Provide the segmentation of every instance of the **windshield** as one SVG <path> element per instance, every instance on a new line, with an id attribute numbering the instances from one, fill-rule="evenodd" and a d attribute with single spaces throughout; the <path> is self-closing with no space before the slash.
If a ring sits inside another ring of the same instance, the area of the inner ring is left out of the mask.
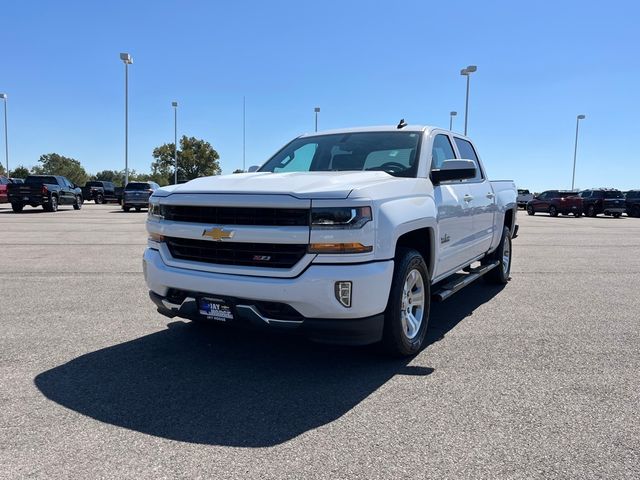
<path id="1" fill-rule="evenodd" d="M 151 188 L 150 184 L 146 183 L 140 183 L 134 182 L 136 183 L 128 183 L 125 189 L 126 190 L 147 190 L 151 189 Z"/>
<path id="2" fill-rule="evenodd" d="M 518 192 L 519 195 L 523 195 L 530 194 L 529 190 L 523 189 L 519 189 Z"/>
<path id="3" fill-rule="evenodd" d="M 372 171 L 384 171 L 394 176 L 407 177 L 415 177 L 417 170 L 417 160 L 420 136 L 420 132 L 355 132 L 353 133 L 333 134 L 299 138 L 293 141 L 269 160 L 259 171 L 276 173 L 285 172 Z"/>
<path id="4" fill-rule="evenodd" d="M 28 176 L 25 180 L 25 184 L 33 184 L 37 185 L 48 184 L 58 184 L 57 180 L 55 177 L 51 176 Z"/>
<path id="5" fill-rule="evenodd" d="M 619 191 L 605 191 L 604 194 L 604 198 L 611 199 L 620 199 L 624 198 L 621 192 Z"/>
<path id="6" fill-rule="evenodd" d="M 102 182 L 92 181 L 88 182 L 86 184 L 87 187 L 103 187 Z"/>

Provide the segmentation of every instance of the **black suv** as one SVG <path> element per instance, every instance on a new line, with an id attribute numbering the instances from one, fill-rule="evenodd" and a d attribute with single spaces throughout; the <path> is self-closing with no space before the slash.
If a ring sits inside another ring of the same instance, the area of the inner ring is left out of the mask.
<path id="1" fill-rule="evenodd" d="M 583 199 L 583 205 L 584 211 L 587 216 L 594 217 L 599 214 L 611 215 L 616 218 L 619 218 L 625 210 L 625 198 L 621 191 L 613 189 L 592 189 L 583 191 L 579 194 Z"/>
<path id="2" fill-rule="evenodd" d="M 635 217 L 640 217 L 640 190 L 631 190 L 626 193 L 626 212 L 628 216 Z"/>

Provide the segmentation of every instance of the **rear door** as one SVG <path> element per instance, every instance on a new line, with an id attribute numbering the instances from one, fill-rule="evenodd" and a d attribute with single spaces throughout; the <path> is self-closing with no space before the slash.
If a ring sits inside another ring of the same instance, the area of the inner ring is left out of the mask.
<path id="1" fill-rule="evenodd" d="M 435 268 L 435 277 L 439 276 L 459 268 L 471 257 L 470 248 L 470 234 L 472 230 L 472 217 L 469 202 L 469 189 L 467 184 L 459 181 L 450 181 L 434 186 L 434 195 L 437 211 L 438 234 L 436 239 L 437 245 L 437 262 Z M 457 158 L 450 135 L 436 131 L 432 141 L 432 154 L 431 169 L 440 168 L 444 161 Z"/>
<path id="2" fill-rule="evenodd" d="M 455 145 L 458 151 L 459 158 L 474 161 L 476 168 L 476 175 L 473 179 L 466 180 L 471 198 L 469 202 L 473 219 L 472 224 L 472 229 L 471 248 L 473 256 L 480 255 L 487 252 L 491 246 L 494 234 L 496 206 L 496 199 L 491 185 L 484 172 L 480 161 L 476 151 L 471 142 L 463 138 L 458 137 L 454 137 Z"/>

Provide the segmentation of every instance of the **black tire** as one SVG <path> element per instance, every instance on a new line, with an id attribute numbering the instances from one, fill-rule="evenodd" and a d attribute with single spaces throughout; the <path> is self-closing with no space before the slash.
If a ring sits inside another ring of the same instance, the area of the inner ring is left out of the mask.
<path id="1" fill-rule="evenodd" d="M 58 201 L 56 196 L 52 195 L 49 202 L 45 204 L 43 204 L 43 209 L 48 212 L 57 212 L 58 208 Z"/>
<path id="2" fill-rule="evenodd" d="M 484 280 L 488 283 L 495 284 L 505 284 L 509 281 L 510 275 L 510 270 L 512 262 L 512 242 L 510 230 L 504 226 L 502 238 L 498 247 L 491 255 L 482 260 L 482 264 L 492 263 L 497 260 L 501 263 L 483 276 Z M 504 256 L 508 248 L 508 255 Z"/>
<path id="3" fill-rule="evenodd" d="M 582 212 L 574 212 L 574 216 L 577 218 L 583 217 L 582 216 Z"/>
<path id="4" fill-rule="evenodd" d="M 11 205 L 13 212 L 18 213 L 22 212 L 23 210 L 24 205 L 20 203 L 11 203 Z"/>
<path id="5" fill-rule="evenodd" d="M 531 216 L 535 215 L 535 211 L 532 205 L 528 205 L 526 208 L 527 212 L 527 214 Z"/>
<path id="6" fill-rule="evenodd" d="M 550 216 L 552 217 L 556 217 L 558 216 L 558 212 L 557 208 L 553 205 L 551 205 L 548 211 Z"/>
<path id="7" fill-rule="evenodd" d="M 631 216 L 636 217 L 640 217 L 640 205 L 634 205 L 632 209 L 631 210 Z"/>
<path id="8" fill-rule="evenodd" d="M 596 213 L 595 206 L 593 205 L 589 205 L 587 209 L 586 215 L 590 217 L 596 217 L 597 214 Z"/>
<path id="9" fill-rule="evenodd" d="M 140 212 L 141 211 L 141 207 L 135 207 L 136 212 Z"/>
<path id="10" fill-rule="evenodd" d="M 122 205 L 124 206 L 122 208 L 124 212 L 128 212 L 130 211 L 130 207 L 126 205 Z"/>
<path id="11" fill-rule="evenodd" d="M 395 260 L 394 273 L 388 302 L 385 314 L 384 330 L 382 343 L 387 352 L 395 356 L 409 356 L 418 353 L 423 345 L 426 335 L 429 317 L 431 295 L 430 290 L 430 278 L 427 267 L 423 258 L 418 251 L 406 248 L 399 248 Z M 413 315 L 419 315 L 419 308 L 412 305 L 411 297 L 407 298 L 405 291 L 405 283 L 410 281 L 410 275 L 417 279 L 414 275 L 419 275 L 421 280 L 421 286 L 412 292 L 419 295 L 421 287 L 423 300 L 422 312 L 419 324 L 415 329 L 415 323 L 407 322 L 405 312 L 411 310 Z M 412 328 L 414 331 L 412 335 L 408 330 Z"/>
<path id="12" fill-rule="evenodd" d="M 102 194 L 98 194 L 95 198 L 95 203 L 98 204 L 103 204 L 104 202 L 104 198 Z"/>
<path id="13" fill-rule="evenodd" d="M 615 217 L 616 219 L 621 217 L 621 213 L 614 213 L 613 215 L 614 219 Z"/>
<path id="14" fill-rule="evenodd" d="M 76 195 L 76 200 L 73 206 L 74 209 L 76 210 L 80 210 L 82 207 L 83 201 L 82 197 L 78 195 L 77 197 Z"/>

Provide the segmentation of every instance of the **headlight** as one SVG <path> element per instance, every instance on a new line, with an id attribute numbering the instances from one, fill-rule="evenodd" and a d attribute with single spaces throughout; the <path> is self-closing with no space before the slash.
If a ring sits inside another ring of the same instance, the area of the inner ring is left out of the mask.
<path id="1" fill-rule="evenodd" d="M 148 211 L 148 217 L 160 220 L 160 219 L 164 219 L 163 214 L 161 207 L 158 203 L 151 203 L 150 201 Z"/>
<path id="2" fill-rule="evenodd" d="M 368 222 L 372 220 L 371 207 L 322 207 L 320 208 L 312 208 L 311 213 L 311 228 L 316 229 L 360 229 Z"/>

